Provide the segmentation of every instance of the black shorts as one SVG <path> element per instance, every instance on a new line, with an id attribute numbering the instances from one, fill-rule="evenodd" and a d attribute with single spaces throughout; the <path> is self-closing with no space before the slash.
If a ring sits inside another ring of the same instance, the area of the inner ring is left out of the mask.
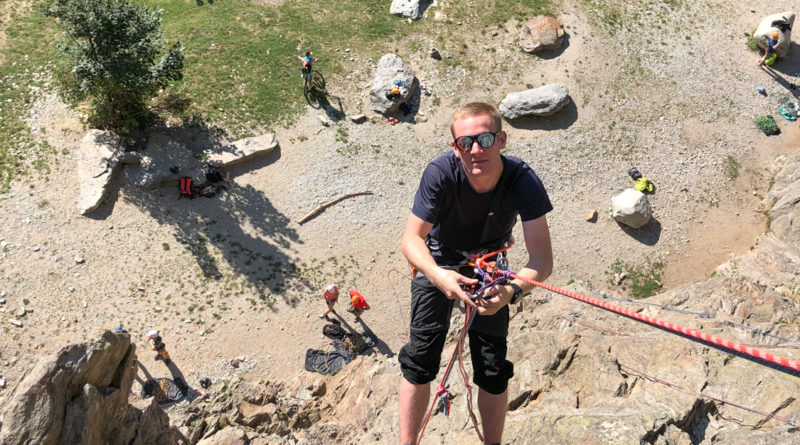
<path id="1" fill-rule="evenodd" d="M 411 312 L 410 341 L 403 346 L 398 356 L 404 378 L 412 384 L 425 384 L 434 380 L 440 368 L 442 352 L 450 324 L 450 317 L 455 300 L 450 300 L 424 276 L 420 274 L 412 280 L 411 291 L 412 295 Z M 507 306 L 491 316 L 477 316 L 469 331 L 469 342 L 474 375 L 473 382 L 482 389 L 492 394 L 501 394 L 506 390 L 508 382 L 513 375 L 513 364 L 506 359 L 507 351 L 507 337 L 509 313 Z"/>

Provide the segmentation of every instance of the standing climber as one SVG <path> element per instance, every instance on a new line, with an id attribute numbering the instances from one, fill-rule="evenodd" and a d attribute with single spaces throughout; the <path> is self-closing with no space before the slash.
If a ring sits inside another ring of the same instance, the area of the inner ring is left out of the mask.
<path id="1" fill-rule="evenodd" d="M 339 294 L 338 291 L 338 287 L 334 284 L 330 284 L 324 289 L 323 296 L 327 305 L 327 309 L 324 314 L 319 317 L 324 319 L 329 320 L 328 314 L 332 312 L 334 315 L 338 315 L 335 310 L 334 307 L 338 299 Z"/>
<path id="2" fill-rule="evenodd" d="M 362 315 L 365 310 L 369 310 L 370 308 L 365 299 L 358 291 L 351 289 L 350 288 L 349 292 L 351 299 L 351 306 L 347 310 L 355 315 L 356 320 L 360 320 L 360 316 Z"/>
<path id="3" fill-rule="evenodd" d="M 165 346 L 158 330 L 149 330 L 146 335 L 150 343 L 152 350 L 157 352 L 157 358 L 160 357 L 167 363 L 171 362 L 169 354 L 166 350 Z"/>

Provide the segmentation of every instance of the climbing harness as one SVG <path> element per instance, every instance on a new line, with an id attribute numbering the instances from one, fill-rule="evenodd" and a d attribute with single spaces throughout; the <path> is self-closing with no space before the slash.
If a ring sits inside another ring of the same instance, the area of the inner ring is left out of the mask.
<path id="1" fill-rule="evenodd" d="M 438 402 L 442 403 L 444 415 L 449 416 L 450 408 L 449 393 L 445 387 L 454 363 L 457 359 L 458 367 L 466 388 L 466 402 L 470 419 L 481 442 L 483 442 L 483 437 L 478 426 L 478 422 L 472 407 L 472 387 L 469 382 L 469 377 L 462 358 L 463 347 L 466 341 L 466 334 L 469 330 L 475 318 L 476 310 L 466 305 L 464 326 L 459 334 L 456 346 L 447 366 L 443 377 L 436 389 L 436 395 L 427 414 L 418 437 L 417 445 L 421 443 L 425 429 Z M 468 265 L 473 266 L 476 273 L 479 277 L 479 283 L 471 289 L 470 299 L 475 300 L 482 297 L 484 292 L 495 286 L 504 284 L 508 281 L 510 273 L 507 269 L 508 265 L 504 252 L 512 246 L 508 245 L 496 251 L 487 253 L 480 256 L 476 254 L 469 254 Z M 487 258 L 496 256 L 496 261 L 486 262 Z"/>

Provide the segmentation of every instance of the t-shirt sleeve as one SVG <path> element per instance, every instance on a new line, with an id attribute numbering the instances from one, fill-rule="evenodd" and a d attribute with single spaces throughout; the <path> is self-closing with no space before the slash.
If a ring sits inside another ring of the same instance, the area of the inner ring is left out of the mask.
<path id="1" fill-rule="evenodd" d="M 429 164 L 423 172 L 418 189 L 415 196 L 412 211 L 414 215 L 427 222 L 435 224 L 443 205 L 447 190 L 446 180 L 446 176 L 442 170 L 433 164 Z"/>
<path id="2" fill-rule="evenodd" d="M 540 179 L 535 173 L 527 164 L 523 164 L 521 168 L 521 174 L 515 184 L 514 193 L 519 204 L 519 214 L 522 221 L 529 221 L 540 217 L 550 212 L 553 208 L 548 195 Z"/>

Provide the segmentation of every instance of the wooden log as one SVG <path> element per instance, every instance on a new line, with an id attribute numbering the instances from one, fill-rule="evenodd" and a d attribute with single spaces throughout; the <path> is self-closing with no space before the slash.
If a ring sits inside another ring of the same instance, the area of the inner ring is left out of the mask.
<path id="1" fill-rule="evenodd" d="M 374 194 L 370 191 L 365 191 L 363 192 L 349 193 L 341 196 L 329 201 L 322 204 L 304 216 L 299 220 L 299 224 L 303 224 L 314 217 L 320 213 L 325 209 L 330 206 L 345 199 L 357 196 L 366 195 L 370 195 Z"/>

